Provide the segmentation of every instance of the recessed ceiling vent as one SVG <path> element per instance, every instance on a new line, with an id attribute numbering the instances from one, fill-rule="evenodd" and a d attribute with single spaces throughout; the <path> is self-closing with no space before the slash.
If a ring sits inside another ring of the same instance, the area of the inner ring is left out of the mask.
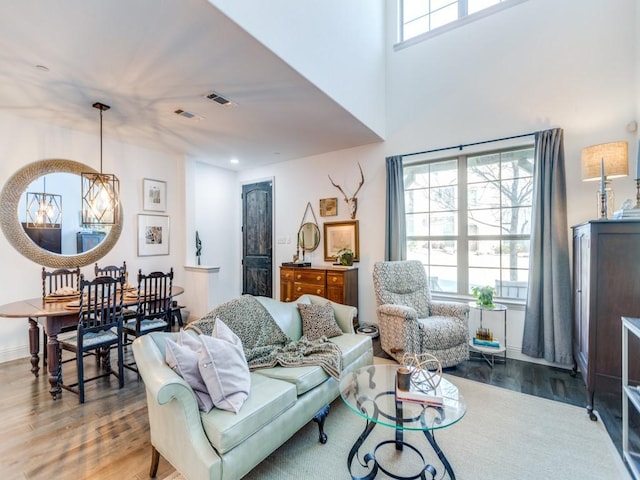
<path id="1" fill-rule="evenodd" d="M 224 106 L 229 107 L 233 105 L 231 101 L 221 95 L 213 91 L 208 94 L 204 97 L 219 104 Z"/>
<path id="2" fill-rule="evenodd" d="M 194 113 L 182 110 L 183 109 L 178 109 L 174 111 L 174 113 L 185 118 L 189 119 L 198 120 L 202 120 L 204 117 Z"/>

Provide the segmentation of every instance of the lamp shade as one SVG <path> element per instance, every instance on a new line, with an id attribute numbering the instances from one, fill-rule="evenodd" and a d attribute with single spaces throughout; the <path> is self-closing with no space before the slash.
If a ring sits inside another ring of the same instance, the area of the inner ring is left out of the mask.
<path id="1" fill-rule="evenodd" d="M 625 141 L 619 141 L 589 146 L 582 149 L 581 159 L 582 173 L 582 181 L 593 181 L 601 179 L 601 169 L 602 161 L 604 164 L 604 174 L 607 179 L 628 176 L 628 143 Z"/>

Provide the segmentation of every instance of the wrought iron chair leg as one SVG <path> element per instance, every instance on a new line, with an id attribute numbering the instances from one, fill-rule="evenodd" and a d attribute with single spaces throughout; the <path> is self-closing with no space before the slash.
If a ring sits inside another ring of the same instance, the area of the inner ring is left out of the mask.
<path id="1" fill-rule="evenodd" d="M 329 405 L 325 405 L 313 418 L 313 421 L 317 423 L 319 428 L 319 442 L 323 444 L 327 442 L 328 437 L 324 431 L 324 426 L 325 420 L 328 415 L 330 407 Z"/>

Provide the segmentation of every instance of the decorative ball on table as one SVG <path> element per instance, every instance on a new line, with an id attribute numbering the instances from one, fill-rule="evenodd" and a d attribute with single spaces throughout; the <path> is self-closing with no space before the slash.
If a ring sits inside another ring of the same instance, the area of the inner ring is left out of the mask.
<path id="1" fill-rule="evenodd" d="M 417 354 L 405 354 L 402 360 L 402 364 L 408 367 L 411 372 L 411 384 L 417 389 L 426 392 L 436 389 L 442 378 L 442 366 L 438 359 L 433 355 L 426 353 Z"/>

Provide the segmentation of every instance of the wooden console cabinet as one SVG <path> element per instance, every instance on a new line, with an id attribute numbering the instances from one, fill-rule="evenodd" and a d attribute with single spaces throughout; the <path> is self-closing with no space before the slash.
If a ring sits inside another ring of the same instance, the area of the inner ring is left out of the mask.
<path id="1" fill-rule="evenodd" d="M 621 356 L 622 341 L 621 328 L 621 317 L 640 317 L 640 221 L 624 220 L 595 220 L 573 227 L 573 263 L 574 319 L 573 350 L 576 368 L 580 370 L 587 388 L 587 409 L 592 419 L 596 419 L 592 412 L 595 392 L 619 392 L 621 388 L 622 367 Z M 640 362 L 634 361 L 629 365 L 629 379 L 636 382 L 640 382 Z M 640 339 L 632 338 L 628 340 L 630 356 L 635 359 L 640 352 Z"/>
<path id="2" fill-rule="evenodd" d="M 289 267 L 282 266 L 280 274 L 280 300 L 284 302 L 290 302 L 295 300 L 303 294 L 310 294 L 317 295 L 338 303 L 358 307 L 358 268 L 345 268 Z"/>

